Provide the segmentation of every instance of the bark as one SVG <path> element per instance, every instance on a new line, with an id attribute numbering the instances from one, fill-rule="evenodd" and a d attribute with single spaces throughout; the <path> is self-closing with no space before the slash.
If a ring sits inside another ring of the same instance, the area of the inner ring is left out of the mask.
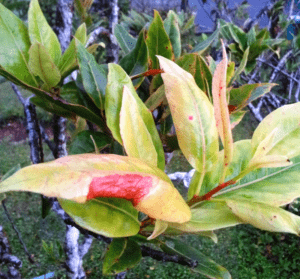
<path id="1" fill-rule="evenodd" d="M 118 61 L 119 47 L 115 36 L 114 35 L 114 28 L 115 26 L 118 22 L 118 15 L 119 13 L 118 0 L 113 0 L 111 1 L 110 2 L 111 12 L 109 20 L 110 41 L 109 45 L 107 47 L 107 63 L 118 63 Z"/>

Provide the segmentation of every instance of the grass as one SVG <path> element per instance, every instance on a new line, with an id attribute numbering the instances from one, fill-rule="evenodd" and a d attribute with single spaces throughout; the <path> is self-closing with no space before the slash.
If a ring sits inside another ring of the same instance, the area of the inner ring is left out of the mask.
<path id="1" fill-rule="evenodd" d="M 299 262 L 300 258 L 299 245 L 299 238 L 293 235 L 264 232 L 247 225 L 240 225 L 235 227 L 220 230 L 216 232 L 218 239 L 218 244 L 214 244 L 211 240 L 193 235 L 181 237 L 185 242 L 209 256 L 215 261 L 228 269 L 234 278 L 243 279 L 269 279 L 286 278 L 295 279 L 300 277 Z M 6 204 L 10 214 L 20 232 L 29 252 L 34 255 L 35 264 L 30 264 L 24 251 L 1 206 L 0 209 L 0 223 L 4 228 L 12 249 L 12 253 L 22 259 L 23 265 L 21 270 L 23 278 L 33 278 L 55 270 L 56 278 L 66 278 L 63 263 L 66 257 L 59 252 L 64 243 L 65 225 L 52 211 L 45 219 L 41 219 L 41 200 L 39 195 L 30 193 L 20 193 L 14 192 L 7 194 Z M 142 278 L 167 279 L 172 278 L 181 279 L 206 278 L 198 274 L 193 273 L 187 268 L 176 264 L 158 262 L 150 258 L 143 258 L 140 264 L 128 272 L 127 277 L 133 279 Z M 10 168 L 20 163 L 22 167 L 30 164 L 28 142 L 14 144 L 7 138 L 1 141 L 0 150 L 0 176 L 7 172 Z M 114 278 L 102 276 L 102 259 L 107 246 L 99 241 L 94 241 L 90 250 L 84 259 L 83 266 L 89 278 Z M 1 118 L 4 122 L 12 117 L 23 117 L 23 110 L 7 82 L 0 86 L 0 96 L 2 101 L 0 104 Z M 234 141 L 251 137 L 256 124 L 249 112 L 242 121 L 234 130 Z M 182 154 L 178 151 L 173 158 L 167 170 L 168 172 L 187 171 L 192 168 Z M 50 152 L 45 146 L 45 157 L 51 160 Z M 178 187 L 182 190 L 184 186 L 179 183 Z"/>

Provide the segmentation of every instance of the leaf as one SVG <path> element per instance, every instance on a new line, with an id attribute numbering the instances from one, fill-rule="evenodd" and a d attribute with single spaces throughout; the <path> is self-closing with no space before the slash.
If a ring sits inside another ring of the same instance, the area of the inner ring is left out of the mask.
<path id="1" fill-rule="evenodd" d="M 126 86 L 129 90 L 135 100 L 138 112 L 141 115 L 149 134 L 151 135 L 152 141 L 153 144 L 157 153 L 157 163 L 160 169 L 164 169 L 165 164 L 163 147 L 156 128 L 154 122 L 152 115 L 148 110 L 137 94 L 134 88 L 130 78 L 120 66 L 115 64 L 109 64 L 108 84 L 106 89 L 105 110 L 106 115 L 107 125 L 111 131 L 115 139 L 122 145 L 124 140 L 121 136 L 120 127 L 120 115 L 122 104 L 124 86 Z M 126 129 L 126 124 L 122 123 L 124 124 L 123 128 Z M 128 130 L 129 134 L 132 131 Z"/>
<path id="2" fill-rule="evenodd" d="M 43 45 L 56 65 L 58 66 L 60 61 L 61 55 L 61 49 L 60 44 L 56 35 L 47 22 L 40 8 L 38 0 L 31 0 L 29 7 L 28 14 L 28 27 L 30 40 L 32 44 L 39 43 Z"/>
<path id="3" fill-rule="evenodd" d="M 157 237 L 163 233 L 165 232 L 168 227 L 168 223 L 158 219 L 155 222 L 155 226 L 154 230 L 151 235 L 147 238 L 147 240 L 151 240 Z"/>
<path id="4" fill-rule="evenodd" d="M 252 154 L 254 154 L 258 147 L 261 141 L 262 142 L 276 127 L 277 129 L 272 141 L 269 144 L 268 148 L 270 151 L 265 155 L 280 155 L 287 156 L 289 159 L 294 157 L 300 155 L 300 147 L 299 143 L 300 133 L 300 103 L 294 103 L 296 104 L 287 105 L 279 108 L 268 115 L 259 125 L 254 132 L 252 140 Z"/>
<path id="5" fill-rule="evenodd" d="M 182 29 L 182 32 L 184 32 L 192 28 L 192 26 L 193 28 L 195 24 L 194 23 L 195 19 L 195 15 L 192 15 L 188 20 Z"/>
<path id="6" fill-rule="evenodd" d="M 5 180 L 21 169 L 21 166 L 22 165 L 18 164 L 7 171 L 1 178 L 1 181 L 4 181 Z"/>
<path id="7" fill-rule="evenodd" d="M 262 96 L 270 91 L 272 87 L 278 85 L 274 83 L 261 83 L 259 84 L 246 84 L 238 88 L 234 88 L 230 90 L 230 100 L 229 104 L 238 108 L 234 109 L 237 111 L 245 107 L 250 103 L 256 99 Z"/>
<path id="8" fill-rule="evenodd" d="M 243 56 L 243 57 L 241 61 L 239 66 L 235 72 L 232 78 L 229 83 L 229 85 L 238 78 L 241 73 L 242 73 L 245 68 L 247 64 L 249 52 L 249 46 L 244 53 Z"/>
<path id="9" fill-rule="evenodd" d="M 235 62 L 228 62 L 228 65 L 226 77 L 226 86 L 228 87 L 230 84 L 231 80 L 234 75 L 235 66 Z"/>
<path id="10" fill-rule="evenodd" d="M 243 118 L 247 111 L 235 111 L 237 112 L 230 113 L 230 117 L 231 129 L 232 129 L 240 123 L 240 122 Z"/>
<path id="11" fill-rule="evenodd" d="M 97 64 L 97 63 L 93 55 L 89 54 L 87 50 L 84 47 L 79 41 L 75 39 L 76 51 L 77 49 L 77 55 L 80 72 L 82 76 L 83 84 L 85 90 L 98 108 L 101 110 L 104 110 L 105 88 L 106 88 L 107 80 L 106 74 L 104 70 L 101 65 Z"/>
<path id="12" fill-rule="evenodd" d="M 6 42 L 1 44 L 0 60 L 0 74 L 7 78 L 1 70 L 2 69 L 7 72 L 11 76 L 16 78 L 33 86 L 37 86 L 37 82 L 32 74 L 29 69 L 28 64 L 29 54 L 28 56 L 28 51 L 30 47 L 30 41 L 27 28 L 23 22 L 9 10 L 0 3 L 0 42 Z"/>
<path id="13" fill-rule="evenodd" d="M 252 157 L 251 152 L 251 140 L 242 140 L 234 143 L 233 146 L 233 158 L 226 171 L 225 177 L 225 181 L 228 181 L 235 177 L 247 168 Z M 200 192 L 200 196 L 205 194 L 214 188 L 220 183 L 224 161 L 224 150 L 219 152 L 219 156 L 217 161 L 215 165 L 213 165 L 211 169 L 205 174 L 202 187 Z M 191 182 L 193 184 L 193 178 Z M 194 176 L 197 174 L 195 172 Z"/>
<path id="14" fill-rule="evenodd" d="M 84 204 L 64 199 L 59 199 L 59 202 L 62 207 L 74 220 L 77 224 L 86 229 L 95 233 L 109 237 L 122 237 L 131 236 L 137 234 L 140 228 L 140 224 L 138 220 L 138 211 L 134 209 L 131 203 L 127 200 L 112 198 L 94 198 L 84 203 Z"/>
<path id="15" fill-rule="evenodd" d="M 134 49 L 120 60 L 119 65 L 125 70 L 128 75 L 133 76 L 147 71 L 148 67 L 148 52 L 144 37 L 144 35 L 145 31 L 142 30 L 139 35 L 137 42 Z M 133 80 L 133 83 L 136 88 L 143 82 L 144 78 L 143 76 L 141 77 Z"/>
<path id="16" fill-rule="evenodd" d="M 194 52 L 198 52 L 198 54 L 202 54 L 218 37 L 219 35 L 219 29 L 216 29 L 213 34 L 208 37 L 207 40 L 204 41 L 196 45 L 191 51 L 192 53 Z"/>
<path id="17" fill-rule="evenodd" d="M 128 33 L 120 24 L 116 24 L 114 28 L 114 34 L 117 40 L 119 45 L 124 52 L 126 54 L 127 54 L 132 51 L 135 47 L 137 42 L 137 40 Z"/>
<path id="18" fill-rule="evenodd" d="M 154 18 L 151 24 L 150 24 L 146 39 L 146 43 L 148 48 L 149 54 L 149 60 L 150 68 L 153 69 L 158 69 L 159 67 L 159 63 L 157 57 L 156 59 L 156 55 L 160 55 L 164 57 L 169 59 L 173 59 L 174 55 L 172 50 L 172 46 L 169 38 L 164 28 L 163 22 L 162 19 L 159 14 L 155 9 L 154 11 Z"/>
<path id="19" fill-rule="evenodd" d="M 61 78 L 61 76 L 59 70 L 44 46 L 43 45 L 38 43 L 34 43 L 30 48 L 29 53 L 29 69 L 30 67 L 32 73 L 37 76 L 45 83 L 50 87 L 54 87 L 60 82 Z"/>
<path id="20" fill-rule="evenodd" d="M 165 93 L 164 85 L 161 85 L 154 93 L 150 95 L 150 97 L 146 100 L 145 104 L 148 109 L 152 112 L 159 106 L 162 104 L 165 99 L 166 98 Z"/>
<path id="21" fill-rule="evenodd" d="M 274 206 L 281 206 L 292 202 L 295 198 L 300 197 L 300 163 L 298 163 L 293 165 L 279 170 L 273 173 L 264 172 L 256 179 L 249 175 L 248 179 L 245 177 L 240 185 L 231 188 L 222 192 L 217 193 L 214 198 L 221 200 L 230 199 L 246 201 L 253 202 L 259 202 L 267 204 Z"/>
<path id="22" fill-rule="evenodd" d="M 242 29 L 232 23 L 228 25 L 231 35 L 235 42 L 239 44 L 239 48 L 243 51 L 245 51 L 247 44 L 247 35 Z"/>
<path id="23" fill-rule="evenodd" d="M 250 46 L 256 41 L 256 33 L 254 25 L 249 31 L 247 34 L 247 45 Z"/>
<path id="24" fill-rule="evenodd" d="M 103 275 L 114 275 L 120 273 L 129 269 L 133 267 L 141 261 L 142 255 L 140 247 L 137 243 L 129 238 L 122 238 L 120 239 L 114 239 L 110 245 L 105 255 L 103 262 Z"/>
<path id="25" fill-rule="evenodd" d="M 206 95 L 210 96 L 212 90 L 211 86 L 212 82 L 212 75 L 209 68 L 203 58 L 197 54 L 185 54 L 179 58 L 176 62 L 179 66 L 188 72 L 194 77 L 195 81 L 198 86 Z"/>
<path id="26" fill-rule="evenodd" d="M 151 114 L 146 108 L 144 104 L 140 103 L 138 104 L 130 91 L 127 86 L 124 86 L 123 94 L 122 105 L 120 113 L 120 131 L 124 147 L 128 156 L 139 158 L 145 160 L 148 164 L 156 166 L 164 170 L 165 161 L 164 156 L 159 156 L 157 152 L 155 147 L 155 143 L 153 138 L 156 137 L 157 143 L 160 139 L 158 133 L 152 135 L 149 130 L 150 126 L 152 126 L 152 131 L 156 130 L 155 124 Z M 162 143 L 160 147 L 161 151 L 161 155 L 163 153 Z"/>
<path id="27" fill-rule="evenodd" d="M 188 259 L 192 260 L 197 261 L 197 266 L 194 268 L 192 268 L 192 271 L 199 273 L 208 277 L 208 278 L 225 279 L 231 279 L 231 276 L 227 270 L 223 267 L 219 265 L 208 257 L 189 245 L 176 239 L 167 238 L 164 244 L 161 245 L 161 249 L 166 252 L 170 254 L 182 256 Z"/>
<path id="28" fill-rule="evenodd" d="M 96 144 L 96 145 L 100 150 L 109 145 L 112 141 L 112 139 L 108 136 L 107 135 L 100 132 L 96 132 L 90 131 L 85 130 L 77 134 L 71 144 L 69 153 L 72 154 L 80 154 L 94 152 L 95 148 L 92 140 L 91 137 L 92 136 Z"/>
<path id="29" fill-rule="evenodd" d="M 204 174 L 205 172 L 217 158 L 218 150 L 218 137 L 213 114 L 213 108 L 206 95 L 197 86 L 191 74 L 185 71 L 173 62 L 159 56 L 159 60 L 162 68 L 165 72 L 162 76 L 164 81 L 165 89 L 166 94 L 171 111 L 178 139 L 179 145 L 183 153 L 189 162 L 195 169 Z"/>
<path id="30" fill-rule="evenodd" d="M 131 201 L 135 208 L 153 218 L 162 220 L 182 223 L 188 221 L 191 213 L 189 208 L 166 174 L 161 170 L 155 167 L 147 165 L 144 161 L 136 158 L 113 155 L 104 155 L 82 154 L 80 155 L 71 155 L 60 158 L 51 162 L 28 166 L 22 169 L 11 177 L 0 183 L 0 193 L 11 191 L 28 191 L 42 194 L 48 196 L 71 200 L 80 203 L 85 203 L 90 200 L 100 197 L 125 199 Z M 75 203 L 68 203 L 70 207 L 74 206 L 75 211 Z M 81 204 L 80 209 L 85 207 Z"/>
<path id="31" fill-rule="evenodd" d="M 169 228 L 174 228 L 181 231 L 185 233 L 195 233 L 203 231 L 217 230 L 223 228 L 235 226 L 243 222 L 230 210 L 225 201 L 213 199 L 209 201 L 204 201 L 198 204 L 194 205 L 191 209 L 192 215 L 191 220 L 185 223 L 180 224 L 174 223 L 169 223 Z"/>
<path id="32" fill-rule="evenodd" d="M 258 202 L 251 202 L 231 200 L 225 201 L 234 214 L 238 216 L 244 223 L 248 223 L 260 229 L 275 232 L 280 232 L 291 233 L 295 234 L 299 236 L 300 232 L 300 217 L 282 209 L 262 203 Z"/>
<path id="33" fill-rule="evenodd" d="M 233 157 L 233 142 L 230 121 L 228 106 L 227 102 L 226 87 L 227 58 L 226 51 L 222 41 L 223 53 L 223 60 L 218 64 L 213 76 L 212 92 L 214 108 L 214 113 L 216 121 L 216 125 L 221 139 L 224 147 L 224 163 L 223 176 L 225 175 L 226 169 L 230 163 Z M 222 183 L 225 177 L 223 177 L 220 182 Z"/>
<path id="34" fill-rule="evenodd" d="M 174 11 L 170 10 L 168 13 L 167 17 L 164 22 L 164 26 L 165 30 L 169 37 L 173 48 L 175 58 L 178 58 L 181 54 L 181 40 L 179 27 L 178 23 L 178 19 L 176 14 Z"/>
<path id="35" fill-rule="evenodd" d="M 79 40 L 82 44 L 86 44 L 87 35 L 87 31 L 85 22 L 78 27 L 78 28 L 73 38 L 68 47 L 63 54 L 60 61 L 59 65 L 59 69 L 63 78 L 69 75 L 72 71 L 76 69 L 77 65 L 76 57 L 75 38 Z"/>

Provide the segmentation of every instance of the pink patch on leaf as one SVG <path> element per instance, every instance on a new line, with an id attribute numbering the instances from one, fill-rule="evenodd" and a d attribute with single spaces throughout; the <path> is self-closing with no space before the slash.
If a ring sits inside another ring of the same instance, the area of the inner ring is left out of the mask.
<path id="1" fill-rule="evenodd" d="M 148 194 L 150 189 L 152 186 L 152 177 L 146 177 L 136 174 L 125 174 L 123 175 L 117 174 L 101 177 L 94 177 L 90 185 L 89 192 L 87 196 L 87 200 L 99 197 L 107 197 L 122 198 L 128 200 L 132 202 L 134 206 L 138 204 L 143 197 Z"/>
<path id="2" fill-rule="evenodd" d="M 189 120 L 193 120 L 193 116 L 189 116 L 189 118 L 188 116 Z"/>

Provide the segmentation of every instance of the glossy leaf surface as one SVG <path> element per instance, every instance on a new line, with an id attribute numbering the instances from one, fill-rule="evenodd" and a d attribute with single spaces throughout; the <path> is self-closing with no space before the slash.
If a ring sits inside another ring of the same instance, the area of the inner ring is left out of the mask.
<path id="1" fill-rule="evenodd" d="M 167 221 L 180 222 L 180 223 L 188 221 L 191 213 L 189 208 L 166 174 L 158 168 L 147 165 L 144 161 L 131 157 L 127 157 L 115 155 L 104 155 L 82 154 L 76 155 L 66 156 L 51 162 L 29 166 L 21 170 L 0 184 L 0 192 L 15 191 L 27 191 L 39 193 L 52 197 L 56 197 L 76 201 L 74 202 L 84 203 L 89 200 L 100 197 L 112 197 L 130 200 L 137 210 L 141 211 L 153 218 Z"/>
<path id="2" fill-rule="evenodd" d="M 56 65 L 58 66 L 60 61 L 61 55 L 61 49 L 60 44 L 56 35 L 52 29 L 47 22 L 46 19 L 41 10 L 38 0 L 31 0 L 28 12 L 28 28 L 29 32 L 30 40 L 32 44 L 36 43 L 40 43 L 44 46 Z"/>
<path id="3" fill-rule="evenodd" d="M 191 73 L 194 78 L 196 83 L 201 90 L 209 96 L 211 95 L 212 87 L 211 89 L 212 79 L 212 75 L 208 66 L 202 57 L 197 54 L 184 54 L 183 56 L 179 58 L 176 62 L 179 66 L 190 73 Z"/>
<path id="4" fill-rule="evenodd" d="M 12 12 L 6 8 L 0 3 L 0 42 L 6 42 L 1 44 L 0 63 L 0 74 L 6 77 L 1 70 L 1 68 L 6 71 L 11 75 L 22 81 L 27 83 L 33 86 L 38 84 L 30 71 L 28 65 L 28 60 L 29 58 L 28 51 L 30 47 L 30 41 L 27 28 L 25 24 L 16 16 Z"/>
<path id="5" fill-rule="evenodd" d="M 233 200 L 225 201 L 234 214 L 238 216 L 244 223 L 248 223 L 260 229 L 269 231 L 278 232 L 292 233 L 298 235 L 300 234 L 300 217 L 280 208 L 268 205 L 269 204 L 242 201 L 244 202 Z"/>
<path id="6" fill-rule="evenodd" d="M 89 53 L 79 41 L 75 39 L 75 43 L 77 52 L 77 55 L 80 72 L 82 76 L 83 84 L 84 88 L 97 107 L 102 110 L 104 109 L 105 90 L 107 82 L 106 74 L 104 70 L 101 65 L 97 64 L 97 63 L 93 55 Z"/>
<path id="7" fill-rule="evenodd" d="M 180 56 L 181 52 L 181 40 L 179 27 L 178 20 L 176 13 L 174 11 L 170 10 L 168 13 L 167 17 L 164 22 L 164 27 L 170 39 L 172 45 L 175 58 L 177 58 Z"/>
<path id="8" fill-rule="evenodd" d="M 92 136 L 99 150 L 107 146 L 111 143 L 112 139 L 108 136 L 107 135 L 100 132 L 96 132 L 90 131 L 85 130 L 77 134 L 71 144 L 69 153 L 72 154 L 81 154 L 85 153 L 94 152 L 95 150 L 94 144 L 92 138 L 91 140 L 91 136 Z"/>
<path id="9" fill-rule="evenodd" d="M 67 76 L 71 72 L 76 69 L 77 65 L 76 57 L 75 39 L 76 38 L 77 39 L 83 44 L 87 43 L 86 42 L 87 36 L 87 31 L 85 23 L 82 23 L 78 28 L 74 36 L 75 38 L 73 38 L 68 47 L 63 54 L 60 61 L 59 65 L 59 69 L 63 77 Z"/>
<path id="10" fill-rule="evenodd" d="M 130 92 L 135 101 L 135 112 L 133 111 L 132 113 L 138 113 L 142 119 L 147 130 L 147 132 L 144 128 L 144 132 L 149 134 L 151 136 L 152 144 L 154 145 L 157 155 L 157 164 L 159 168 L 164 169 L 165 164 L 163 147 L 156 128 L 154 122 L 152 115 L 141 100 L 137 94 L 132 83 L 130 77 L 126 73 L 119 65 L 113 64 L 109 64 L 108 84 L 106 90 L 105 108 L 106 114 L 107 125 L 110 129 L 115 139 L 122 145 L 124 140 L 121 136 L 120 127 L 120 114 L 122 106 L 123 94 L 124 86 L 126 86 Z M 129 137 L 131 131 L 125 127 L 127 125 L 124 121 L 122 125 L 123 132 L 128 134 Z M 127 116 L 131 115 L 130 114 L 130 105 L 131 104 L 127 103 Z M 130 141 L 127 141 L 127 144 L 130 144 Z M 139 127 L 131 127 L 136 129 Z M 132 121 L 138 121 L 137 119 L 135 120 Z M 142 152 L 146 152 L 146 150 Z"/>
<path id="11" fill-rule="evenodd" d="M 129 238 L 123 238 L 119 239 L 114 239 L 110 245 L 108 250 L 105 255 L 103 263 L 103 275 L 114 275 L 127 270 L 133 267 L 138 264 L 142 257 L 141 251 L 139 245 L 134 241 Z"/>
<path id="12" fill-rule="evenodd" d="M 84 228 L 101 235 L 108 237 L 125 237 L 134 235 L 138 233 L 140 226 L 138 219 L 138 211 L 134 208 L 130 202 L 122 199 L 106 198 L 96 198 L 90 200 L 83 204 L 72 201 L 71 200 L 59 199 L 59 202 L 64 210 L 72 217 L 77 224 Z"/>
<path id="13" fill-rule="evenodd" d="M 292 202 L 295 198 L 300 197 L 300 162 L 291 166 L 281 169 L 270 174 L 267 172 L 261 175 L 256 179 L 251 178 L 250 182 L 244 182 L 239 185 L 227 190 L 218 193 L 214 198 L 221 199 L 233 199 L 246 201 L 253 202 L 260 202 L 274 206 L 281 206 Z"/>
<path id="14" fill-rule="evenodd" d="M 194 233 L 201 231 L 206 231 L 215 230 L 228 227 L 234 226 L 243 222 L 230 210 L 225 201 L 219 201 L 214 199 L 209 201 L 204 201 L 192 207 L 191 211 L 192 215 L 191 220 L 185 223 L 181 224 L 169 223 L 170 228 L 175 228 L 183 232 Z"/>
<path id="15" fill-rule="evenodd" d="M 148 67 L 148 52 L 144 37 L 144 31 L 142 30 L 139 35 L 137 42 L 134 49 L 120 60 L 119 65 L 125 70 L 128 75 L 133 76 L 147 71 Z M 145 77 L 139 77 L 141 78 L 134 79 L 133 82 L 134 86 L 137 87 L 143 82 L 144 78 Z"/>
<path id="16" fill-rule="evenodd" d="M 160 55 L 164 57 L 169 59 L 173 59 L 173 55 L 172 46 L 169 38 L 164 28 L 163 22 L 158 12 L 154 10 L 154 18 L 149 28 L 147 35 L 146 43 L 148 48 L 149 54 L 149 60 L 150 68 L 153 69 L 158 69 L 159 67 L 159 63 L 157 58 L 156 55 Z"/>
<path id="17" fill-rule="evenodd" d="M 273 139 L 266 148 L 270 151 L 265 155 L 281 155 L 289 157 L 287 158 L 292 158 L 300 154 L 300 147 L 299 143 L 300 135 L 300 103 L 294 103 L 296 104 L 287 105 L 280 108 L 276 110 L 271 113 L 262 121 L 254 132 L 252 140 L 252 154 L 255 153 L 260 143 L 276 128 L 276 132 L 273 137 Z"/>
<path id="18" fill-rule="evenodd" d="M 44 46 L 42 44 L 38 43 L 34 43 L 30 48 L 29 53 L 29 67 L 32 73 L 37 76 L 46 84 L 50 87 L 54 87 L 58 84 L 61 79 L 61 76 L 59 70 Z"/>
<path id="19" fill-rule="evenodd" d="M 230 90 L 230 100 L 229 104 L 233 106 L 238 107 L 234 110 L 239 110 L 246 106 L 253 101 L 258 98 L 269 92 L 270 92 L 271 88 L 277 84 L 271 83 L 261 83 L 259 84 L 250 84 L 242 85 L 242 86 L 238 88 L 234 88 Z"/>
<path id="20" fill-rule="evenodd" d="M 159 138 L 158 133 L 152 135 L 149 130 L 149 126 L 152 125 L 153 132 L 156 128 L 151 114 L 146 108 L 144 104 L 138 103 L 131 92 L 126 85 L 124 86 L 122 102 L 122 105 L 120 113 L 120 131 L 124 147 L 128 156 L 144 159 L 148 164 L 160 167 L 163 171 L 164 167 L 164 157 L 162 156 L 159 157 L 155 147 L 153 137 L 156 136 L 158 142 Z M 161 154 L 163 153 L 162 144 L 161 145 Z M 150 120 L 148 123 L 145 121 Z"/>
<path id="21" fill-rule="evenodd" d="M 179 240 L 175 239 L 167 238 L 164 244 L 161 245 L 162 250 L 170 254 L 182 256 L 187 258 L 198 262 L 197 266 L 191 269 L 195 272 L 199 273 L 208 277 L 208 278 L 225 279 L 231 279 L 231 275 L 229 273 L 226 269 L 215 262 L 199 251 L 185 243 Z"/>
<path id="22" fill-rule="evenodd" d="M 166 94 L 171 111 L 178 139 L 179 145 L 183 153 L 191 165 L 197 170 L 202 173 L 206 171 L 210 167 L 210 163 L 214 163 L 217 158 L 218 150 L 218 138 L 217 131 L 213 114 L 213 108 L 207 97 L 204 93 L 196 84 L 191 74 L 185 71 L 173 62 L 160 56 L 159 58 L 161 66 L 165 73 L 162 75 L 164 82 Z"/>

